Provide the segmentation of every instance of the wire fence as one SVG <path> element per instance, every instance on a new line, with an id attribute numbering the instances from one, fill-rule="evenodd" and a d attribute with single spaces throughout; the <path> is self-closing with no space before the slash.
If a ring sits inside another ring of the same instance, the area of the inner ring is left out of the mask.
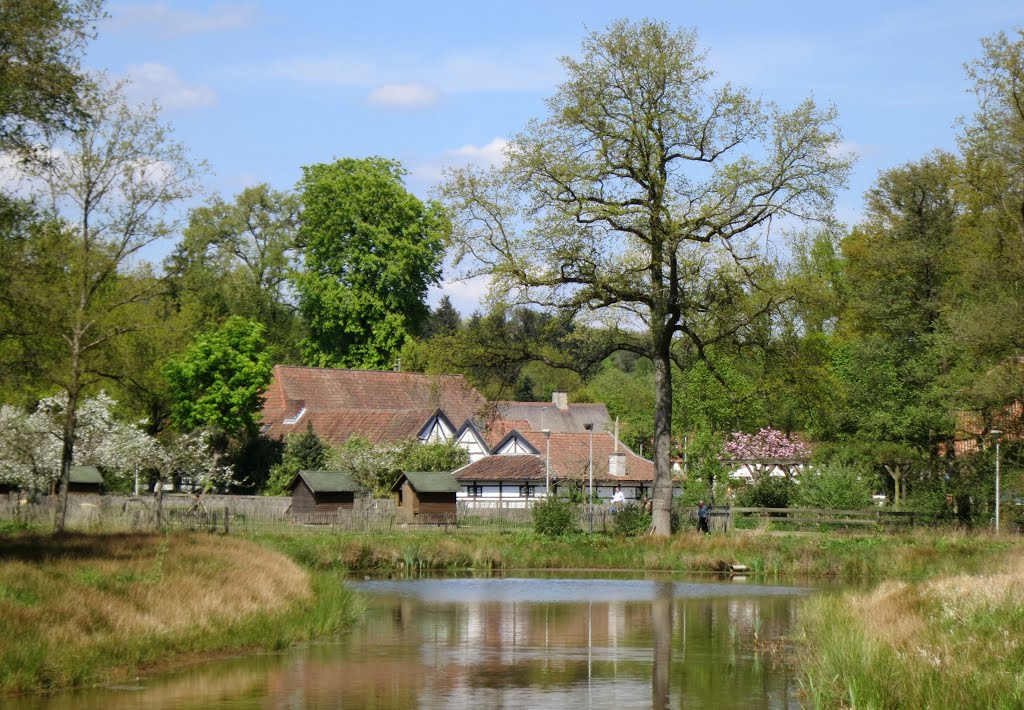
<path id="1" fill-rule="evenodd" d="M 69 531 L 106 532 L 199 530 L 229 534 L 275 533 L 324 534 L 347 532 L 384 532 L 431 529 L 453 533 L 508 532 L 533 530 L 533 510 L 519 502 L 496 502 L 458 501 L 453 512 L 414 516 L 396 507 L 394 500 L 357 499 L 352 508 L 298 514 L 291 511 L 290 499 L 285 497 L 166 494 L 160 506 L 154 496 L 129 496 L 82 494 L 69 496 L 65 525 Z M 894 530 L 935 523 L 916 514 L 887 510 L 770 509 L 717 506 L 710 508 L 709 527 L 713 534 L 745 529 L 780 530 Z M 54 497 L 44 496 L 29 500 L 16 494 L 0 495 L 0 521 L 34 527 L 47 527 L 53 524 L 57 502 Z M 608 504 L 596 504 L 591 508 L 585 505 L 579 510 L 578 525 L 581 530 L 602 533 L 615 531 L 615 514 Z M 676 530 L 697 530 L 696 509 L 676 505 L 673 514 Z"/>

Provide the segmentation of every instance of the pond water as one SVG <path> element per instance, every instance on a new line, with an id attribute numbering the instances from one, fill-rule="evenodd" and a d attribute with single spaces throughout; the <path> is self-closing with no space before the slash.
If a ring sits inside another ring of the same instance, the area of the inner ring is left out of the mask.
<path id="1" fill-rule="evenodd" d="M 527 577 L 358 581 L 351 584 L 370 599 L 369 612 L 361 624 L 344 638 L 268 654 L 218 661 L 125 685 L 3 703 L 6 708 L 189 708 L 373 708 L 379 710 L 406 708 L 570 709 L 575 708 L 796 708 L 798 680 L 773 648 L 793 626 L 799 599 L 811 589 L 757 584 L 740 580 L 685 580 L 665 578 L 557 578 Z"/>

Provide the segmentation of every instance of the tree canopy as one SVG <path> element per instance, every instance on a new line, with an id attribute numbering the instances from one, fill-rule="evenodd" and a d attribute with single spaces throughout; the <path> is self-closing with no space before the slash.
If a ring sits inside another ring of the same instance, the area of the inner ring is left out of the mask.
<path id="1" fill-rule="evenodd" d="M 425 300 L 429 286 L 438 282 L 449 225 L 439 204 L 425 203 L 406 191 L 402 180 L 406 172 L 396 161 L 375 157 L 360 160 L 346 159 L 304 167 L 299 187 L 303 209 L 299 234 L 304 260 L 303 269 L 293 277 L 300 308 L 310 333 L 303 343 L 303 360 L 310 365 L 377 369 L 390 367 L 408 336 L 417 334 L 429 313 Z"/>
<path id="2" fill-rule="evenodd" d="M 718 85 L 692 30 L 674 29 L 661 22 L 621 20 L 584 38 L 581 57 L 561 60 L 567 77 L 547 103 L 548 115 L 530 122 L 507 149 L 505 164 L 487 172 L 469 168 L 449 173 L 441 192 L 452 214 L 459 257 L 470 257 L 469 272 L 491 274 L 495 290 L 506 299 L 557 309 L 605 326 L 599 355 L 623 348 L 651 359 L 654 364 L 655 409 L 654 436 L 656 474 L 653 524 L 657 534 L 668 535 L 671 486 L 672 359 L 683 362 L 688 354 L 708 361 L 714 344 L 737 336 L 778 302 L 764 283 L 769 279 L 767 263 L 756 245 L 773 221 L 785 217 L 816 219 L 828 217 L 834 190 L 843 184 L 849 165 L 835 150 L 840 139 L 833 108 L 819 109 L 810 98 L 786 111 L 727 83 Z"/>

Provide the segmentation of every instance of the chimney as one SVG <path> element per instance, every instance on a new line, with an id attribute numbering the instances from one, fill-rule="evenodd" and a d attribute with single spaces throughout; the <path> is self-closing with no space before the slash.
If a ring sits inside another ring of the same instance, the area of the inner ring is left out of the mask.
<path id="1" fill-rule="evenodd" d="M 626 475 L 625 464 L 626 454 L 623 452 L 613 452 L 609 457 L 608 469 L 611 476 L 621 477 Z"/>
<path id="2" fill-rule="evenodd" d="M 552 403 L 560 410 L 568 410 L 568 393 L 564 391 L 556 391 L 552 393 Z"/>

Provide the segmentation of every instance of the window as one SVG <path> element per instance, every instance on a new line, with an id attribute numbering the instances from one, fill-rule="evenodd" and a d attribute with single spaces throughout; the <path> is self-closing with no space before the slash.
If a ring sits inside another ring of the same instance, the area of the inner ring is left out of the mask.
<path id="1" fill-rule="evenodd" d="M 472 497 L 479 497 L 483 495 L 483 486 L 475 485 L 467 485 L 465 488 L 467 496 Z"/>
<path id="2" fill-rule="evenodd" d="M 536 486 L 532 485 L 524 485 L 519 487 L 519 496 L 525 498 L 531 498 L 536 496 Z"/>
<path id="3" fill-rule="evenodd" d="M 648 495 L 648 489 L 644 486 L 636 486 L 635 493 L 635 499 L 640 500 Z"/>

